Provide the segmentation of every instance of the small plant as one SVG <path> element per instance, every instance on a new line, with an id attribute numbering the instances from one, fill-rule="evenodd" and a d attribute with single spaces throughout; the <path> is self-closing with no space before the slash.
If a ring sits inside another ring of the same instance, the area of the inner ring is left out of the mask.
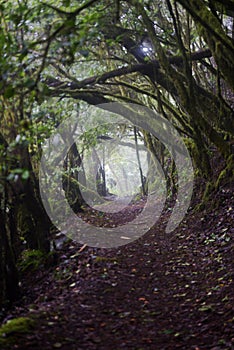
<path id="1" fill-rule="evenodd" d="M 40 266 L 44 265 L 45 261 L 46 261 L 46 257 L 45 253 L 44 253 L 39 250 L 24 250 L 22 254 L 21 259 L 18 264 L 19 270 L 19 271 L 24 272 L 31 270 L 29 271 L 34 271 L 38 269 L 39 269 Z"/>

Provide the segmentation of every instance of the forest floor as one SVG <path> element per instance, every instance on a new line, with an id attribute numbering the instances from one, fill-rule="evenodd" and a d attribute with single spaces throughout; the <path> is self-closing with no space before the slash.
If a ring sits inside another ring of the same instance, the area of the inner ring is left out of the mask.
<path id="1" fill-rule="evenodd" d="M 233 241 L 233 189 L 223 187 L 213 198 L 216 208 L 211 203 L 207 203 L 206 209 L 199 212 L 190 211 L 179 227 L 168 237 L 163 234 L 170 212 L 169 207 L 154 227 L 140 239 L 122 247 L 111 249 L 101 249 L 82 246 L 76 242 L 68 241 L 56 252 L 56 263 L 41 266 L 38 271 L 25 273 L 21 281 L 22 299 L 11 308 L 2 323 L 13 318 L 26 317 L 34 320 L 27 332 L 14 331 L 2 335 L 0 341 L 0 349 L 19 349 L 46 350 L 57 349 L 72 350 L 87 349 L 113 350 L 128 349 L 141 350 L 145 349 L 160 350 L 190 349 L 199 350 L 205 349 L 220 350 L 234 349 L 234 326 Z M 116 224 L 120 223 L 140 207 L 132 205 L 124 214 L 118 216 Z"/>

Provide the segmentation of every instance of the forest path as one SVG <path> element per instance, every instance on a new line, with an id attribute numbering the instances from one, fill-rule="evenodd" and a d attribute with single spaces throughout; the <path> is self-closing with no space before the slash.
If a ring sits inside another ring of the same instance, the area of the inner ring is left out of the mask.
<path id="1" fill-rule="evenodd" d="M 8 318 L 26 316 L 36 319 L 35 325 L 29 333 L 17 334 L 0 349 L 41 349 L 46 350 L 57 349 L 72 350 L 87 349 L 113 350 L 128 349 L 141 350 L 145 349 L 160 350 L 166 349 L 225 350 L 234 349 L 233 262 L 233 246 L 231 242 L 233 215 L 230 204 L 231 194 L 227 192 L 223 194 L 222 204 L 217 212 L 191 214 L 170 237 L 164 237 L 164 230 L 170 211 L 164 213 L 159 222 L 148 233 L 138 240 L 125 246 L 113 249 L 99 249 L 82 246 L 75 242 L 67 242 L 58 252 L 57 265 L 43 268 L 35 274 L 27 275 L 22 281 L 23 299 L 14 308 Z"/>

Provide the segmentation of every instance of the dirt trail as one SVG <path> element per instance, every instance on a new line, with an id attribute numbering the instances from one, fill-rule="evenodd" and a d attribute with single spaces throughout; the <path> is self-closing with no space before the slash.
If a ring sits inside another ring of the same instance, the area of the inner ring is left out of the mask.
<path id="1" fill-rule="evenodd" d="M 49 350 L 53 349 L 72 350 L 87 349 L 113 350 L 128 349 L 141 350 L 145 349 L 160 350 L 188 349 L 201 350 L 223 350 L 234 349 L 233 262 L 233 247 L 231 236 L 233 232 L 233 211 L 230 202 L 234 197 L 228 192 L 223 194 L 222 204 L 218 210 L 207 213 L 191 214 L 170 237 L 165 238 L 163 232 L 170 212 L 165 213 L 155 227 L 139 240 L 123 247 L 109 250 L 83 247 L 74 242 L 67 242 L 58 253 L 57 265 L 43 268 L 35 274 L 27 275 L 22 282 L 23 298 L 7 317 L 29 316 L 35 318 L 36 326 L 27 334 L 18 334 L 11 346 L 3 349 L 18 349 Z"/>

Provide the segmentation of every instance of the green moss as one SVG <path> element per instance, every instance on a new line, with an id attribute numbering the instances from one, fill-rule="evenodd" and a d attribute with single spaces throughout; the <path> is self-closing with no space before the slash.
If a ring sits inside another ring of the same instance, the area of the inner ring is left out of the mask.
<path id="1" fill-rule="evenodd" d="M 198 176 L 199 174 L 199 170 L 198 165 L 200 164 L 201 160 L 201 155 L 199 150 L 194 140 L 190 138 L 184 138 L 183 140 L 185 144 L 187 149 L 188 149 L 191 156 L 194 161 L 196 168 L 196 170 L 195 168 L 196 174 L 194 175 Z"/>
<path id="2" fill-rule="evenodd" d="M 231 155 L 228 159 L 226 165 L 226 167 L 221 171 L 215 184 L 215 188 L 217 189 L 222 185 L 229 184 L 227 183 L 232 183 L 234 180 L 234 155 Z"/>
<path id="3" fill-rule="evenodd" d="M 21 257 L 17 263 L 18 271 L 23 274 L 23 273 L 34 272 L 42 268 L 49 268 L 54 265 L 57 264 L 57 260 L 58 256 L 55 250 L 48 253 L 45 253 L 39 250 L 26 250 L 22 252 Z"/>
<path id="4" fill-rule="evenodd" d="M 203 202 L 207 202 L 208 201 L 210 196 L 214 189 L 214 187 L 212 183 L 210 182 L 209 181 L 206 185 L 206 186 L 203 196 L 202 200 Z"/>
<path id="5" fill-rule="evenodd" d="M 142 196 L 141 193 L 137 193 L 139 194 L 136 194 L 132 200 L 131 204 L 132 203 L 135 203 L 141 200 Z"/>
<path id="6" fill-rule="evenodd" d="M 210 197 L 214 190 L 214 186 L 211 182 L 207 182 L 205 190 L 203 194 L 203 196 L 201 202 L 202 203 L 200 203 L 195 207 L 195 211 L 199 212 L 200 211 L 204 210 L 206 206 L 206 204 L 209 200 Z"/>
<path id="7" fill-rule="evenodd" d="M 226 167 L 225 169 L 221 171 L 217 180 L 215 184 L 215 186 L 217 189 L 224 178 L 225 180 L 226 174 Z"/>
<path id="8" fill-rule="evenodd" d="M 96 263 L 101 262 L 115 262 L 116 264 L 117 260 L 116 258 L 111 258 L 99 256 L 98 255 L 95 259 L 95 262 L 98 262 Z"/>
<path id="9" fill-rule="evenodd" d="M 46 254 L 39 250 L 27 250 L 23 251 L 21 258 L 18 264 L 18 267 L 20 272 L 33 271 L 38 270 L 40 266 L 44 265 L 44 264 L 46 260 Z"/>
<path id="10" fill-rule="evenodd" d="M 8 321 L 7 323 L 3 324 L 0 328 L 0 345 L 5 345 L 5 346 L 9 345 L 13 343 L 18 333 L 30 333 L 34 326 L 35 321 L 30 318 L 26 317 L 20 317 Z"/>

